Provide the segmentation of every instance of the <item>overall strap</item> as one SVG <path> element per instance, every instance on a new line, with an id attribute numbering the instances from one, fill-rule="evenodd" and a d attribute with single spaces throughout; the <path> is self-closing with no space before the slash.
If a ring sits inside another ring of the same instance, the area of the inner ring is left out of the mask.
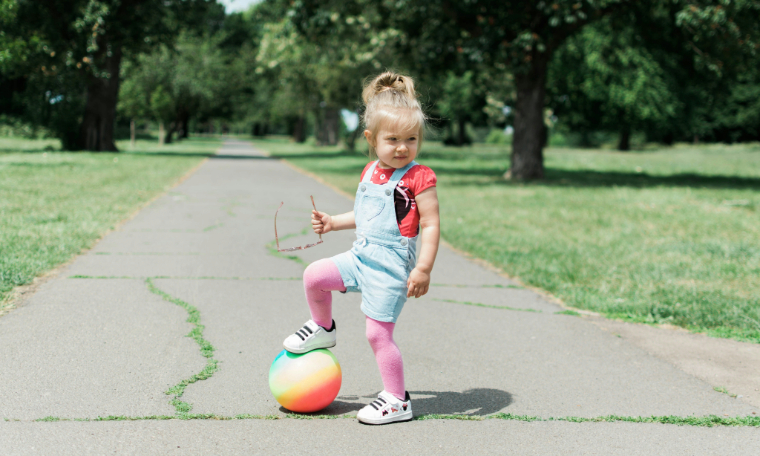
<path id="1" fill-rule="evenodd" d="M 364 183 L 369 183 L 372 175 L 380 160 L 376 160 L 367 170 L 361 182 Z"/>
<path id="2" fill-rule="evenodd" d="M 390 179 L 388 183 L 390 185 L 394 188 L 396 187 L 398 183 L 403 177 L 406 172 L 414 166 L 418 164 L 414 161 L 411 162 L 402 168 L 396 169 Z"/>

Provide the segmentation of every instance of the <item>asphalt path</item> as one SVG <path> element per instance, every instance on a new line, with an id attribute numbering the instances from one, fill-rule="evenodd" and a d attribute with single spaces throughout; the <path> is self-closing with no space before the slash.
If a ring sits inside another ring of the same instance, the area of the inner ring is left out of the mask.
<path id="1" fill-rule="evenodd" d="M 337 400 L 320 414 L 295 417 L 274 401 L 267 386 L 268 370 L 284 339 L 309 318 L 300 278 L 307 263 L 350 249 L 353 232 L 328 233 L 317 247 L 288 256 L 273 254 L 273 215 L 282 200 L 278 228 L 283 248 L 313 242 L 316 236 L 308 230 L 312 194 L 319 210 L 338 214 L 352 209 L 351 199 L 240 141 L 228 140 L 215 157 L 64 268 L 0 320 L 0 454 L 244 454 L 299 453 L 313 444 L 335 454 L 388 454 L 388 445 L 419 454 L 475 453 L 534 454 L 759 454 L 760 433 L 757 427 L 693 426 L 698 417 L 758 417 L 759 408 L 716 391 L 711 385 L 583 318 L 561 313 L 562 307 L 445 247 L 440 250 L 428 296 L 408 301 L 397 324 L 396 337 L 404 357 L 407 383 L 417 421 L 377 428 L 358 424 L 353 415 L 383 388 L 366 338 L 359 294 L 335 294 L 333 307 L 339 334 L 334 352 L 343 369 L 343 384 Z M 681 425 L 626 421 L 651 416 L 670 418 Z"/>

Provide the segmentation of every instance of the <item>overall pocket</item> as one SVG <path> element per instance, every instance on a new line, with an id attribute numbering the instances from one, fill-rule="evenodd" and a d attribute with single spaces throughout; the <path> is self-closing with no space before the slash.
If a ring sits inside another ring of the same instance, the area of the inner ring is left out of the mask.
<path id="1" fill-rule="evenodd" d="M 376 217 L 383 211 L 385 203 L 384 198 L 366 195 L 362 197 L 360 207 L 360 215 L 363 220 L 368 221 L 372 220 Z"/>

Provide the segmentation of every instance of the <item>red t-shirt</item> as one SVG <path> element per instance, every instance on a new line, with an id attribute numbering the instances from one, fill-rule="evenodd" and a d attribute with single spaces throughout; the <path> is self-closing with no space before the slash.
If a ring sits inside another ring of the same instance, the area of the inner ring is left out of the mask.
<path id="1" fill-rule="evenodd" d="M 437 181 L 436 175 L 430 168 L 418 164 L 409 169 L 398 183 L 394 196 L 396 216 L 400 232 L 402 236 L 411 238 L 417 236 L 419 232 L 419 214 L 416 203 L 415 196 L 428 188 L 435 186 Z M 395 169 L 383 169 L 377 165 L 370 179 L 371 183 L 383 185 L 388 182 Z M 361 175 L 361 181 L 369 168 L 374 162 L 370 162 L 365 167 Z"/>

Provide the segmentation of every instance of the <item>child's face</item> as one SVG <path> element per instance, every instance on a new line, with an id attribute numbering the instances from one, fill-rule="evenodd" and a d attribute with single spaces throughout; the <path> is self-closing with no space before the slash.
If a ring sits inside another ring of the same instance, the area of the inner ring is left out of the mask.
<path id="1" fill-rule="evenodd" d="M 409 129 L 407 130 L 395 128 L 391 126 L 384 126 L 377 133 L 373 139 L 370 130 L 365 130 L 364 134 L 370 144 L 374 141 L 374 145 L 379 161 L 379 165 L 384 168 L 402 168 L 416 158 L 419 141 L 419 129 Z"/>

